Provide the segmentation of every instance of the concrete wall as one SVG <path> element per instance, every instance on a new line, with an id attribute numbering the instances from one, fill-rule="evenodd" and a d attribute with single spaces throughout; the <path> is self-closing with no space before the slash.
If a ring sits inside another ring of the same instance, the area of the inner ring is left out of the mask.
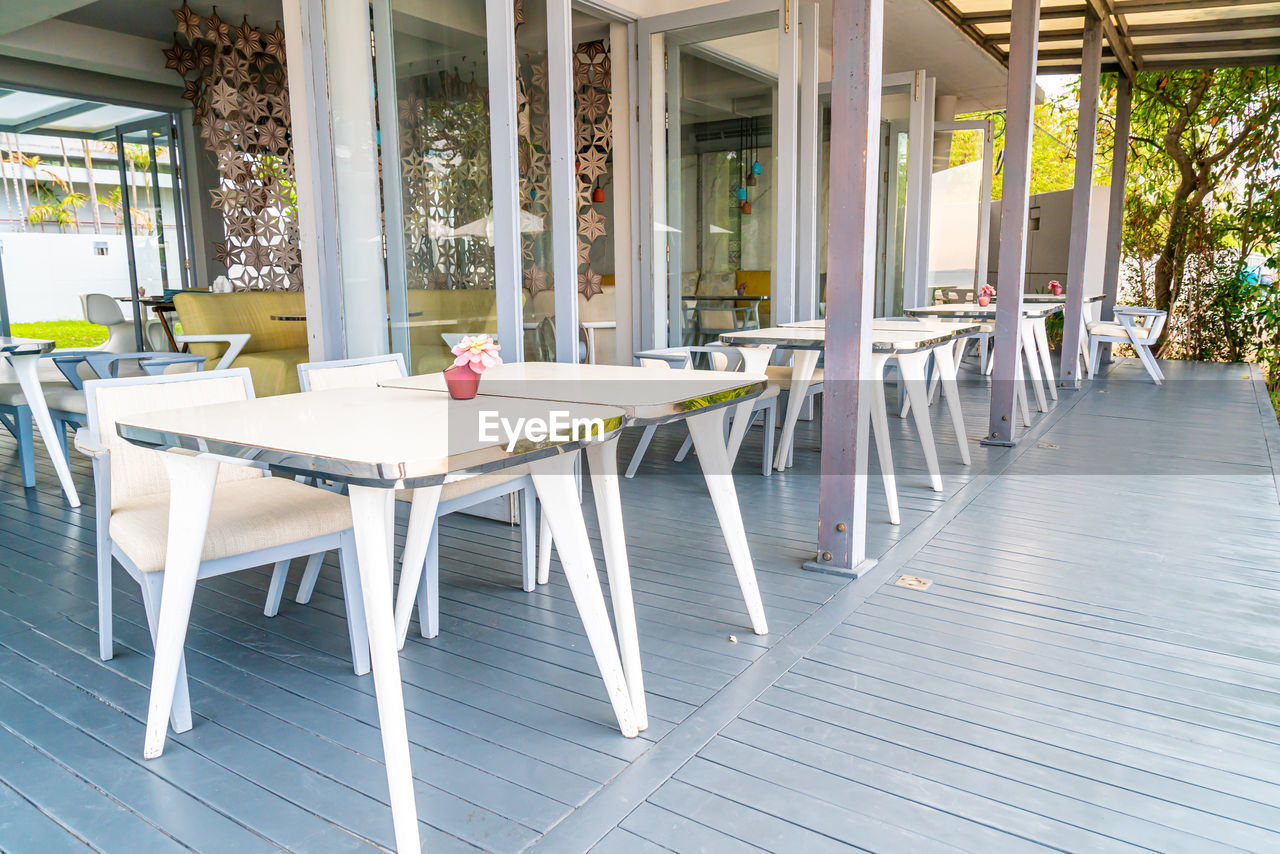
<path id="1" fill-rule="evenodd" d="M 11 323 L 19 323 L 52 320 L 84 319 L 78 295 L 89 292 L 98 292 L 127 297 L 130 293 L 125 237 L 121 235 L 79 235 L 69 234 L 7 233 L 0 236 L 0 261 L 3 265 L 5 287 Z M 107 254 L 99 255 L 94 252 L 94 244 L 106 244 Z M 148 253 L 139 252 L 140 269 Z M 151 265 L 153 274 L 157 272 L 154 260 Z M 154 293 L 162 291 L 157 283 Z M 140 244 L 148 238 L 138 238 Z"/>
<path id="2" fill-rule="evenodd" d="M 1065 286 L 1067 278 L 1068 249 L 1072 203 L 1072 190 L 1033 195 L 1030 201 L 1030 218 L 1026 274 L 1026 289 L 1028 293 L 1047 290 L 1048 282 L 1056 279 Z M 1085 274 L 1085 296 L 1101 294 L 1108 218 L 1109 186 L 1094 186 L 1092 190 L 1090 225 Z M 998 242 L 1001 202 L 992 203 L 988 281 L 994 285 L 996 281 L 998 257 Z"/>

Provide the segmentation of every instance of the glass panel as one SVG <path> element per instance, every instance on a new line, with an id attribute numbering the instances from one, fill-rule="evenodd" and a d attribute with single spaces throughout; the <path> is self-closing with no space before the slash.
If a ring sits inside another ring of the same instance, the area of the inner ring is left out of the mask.
<path id="1" fill-rule="evenodd" d="M 613 53 L 607 22 L 582 11 L 573 12 L 575 141 L 579 178 L 577 216 L 578 240 L 578 317 L 586 362 L 632 364 L 631 353 L 617 353 L 615 282 L 615 200 L 624 205 L 630 200 L 614 196 L 613 126 Z M 620 45 L 619 60 L 625 64 L 625 45 Z"/>
<path id="2" fill-rule="evenodd" d="M 546 14 L 545 0 L 527 0 L 517 6 L 516 27 L 518 144 L 520 187 L 521 277 L 524 290 L 525 360 L 554 361 L 556 357 L 555 320 L 555 289 L 557 285 L 570 286 L 555 281 L 553 261 L 551 194 L 549 167 L 551 153 Z"/>
<path id="3" fill-rule="evenodd" d="M 937 131 L 934 137 L 934 171 L 932 178 L 928 280 L 931 296 L 948 301 L 967 301 L 974 297 L 980 223 L 983 207 L 981 196 L 982 185 L 984 132 L 980 130 Z"/>
<path id="4" fill-rule="evenodd" d="M 465 334 L 497 333 L 497 307 L 494 281 L 493 220 L 485 4 L 466 0 L 393 0 L 392 11 L 400 164 L 382 165 L 388 180 L 400 180 L 403 202 L 404 255 L 407 290 L 407 319 L 392 321 L 407 323 L 411 373 L 439 372 L 453 361 L 449 346 Z"/>
<path id="5" fill-rule="evenodd" d="M 700 42 L 696 29 L 667 33 L 668 88 L 667 209 L 655 227 L 667 232 L 671 344 L 698 344 L 716 340 L 721 332 L 769 324 L 776 235 L 773 178 L 777 171 L 772 143 L 776 118 L 778 40 L 776 28 Z"/>

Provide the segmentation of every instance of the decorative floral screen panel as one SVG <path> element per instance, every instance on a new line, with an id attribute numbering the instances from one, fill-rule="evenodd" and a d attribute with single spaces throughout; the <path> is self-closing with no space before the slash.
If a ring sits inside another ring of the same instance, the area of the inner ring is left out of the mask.
<path id="1" fill-rule="evenodd" d="M 301 290 L 302 284 L 284 38 L 279 25 L 269 33 L 253 28 L 245 18 L 238 27 L 222 20 L 215 9 L 207 16 L 199 15 L 185 3 L 173 12 L 178 26 L 173 45 L 164 51 L 167 65 L 185 78 L 184 97 L 193 104 L 196 124 L 208 150 L 215 156 L 221 181 L 211 192 L 213 207 L 222 213 L 226 239 L 214 245 L 216 259 L 227 267 L 227 274 L 236 289 Z"/>

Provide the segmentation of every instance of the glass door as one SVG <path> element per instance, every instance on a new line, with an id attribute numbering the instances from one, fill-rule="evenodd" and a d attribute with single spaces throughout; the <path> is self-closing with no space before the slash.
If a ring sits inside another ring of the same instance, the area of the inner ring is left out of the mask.
<path id="1" fill-rule="evenodd" d="M 986 283 L 989 237 L 992 176 L 992 123 L 988 120 L 935 122 L 933 172 L 931 179 L 928 282 L 930 295 L 937 301 L 970 301 L 976 297 L 975 289 Z"/>
<path id="2" fill-rule="evenodd" d="M 642 181 L 652 181 L 651 201 L 640 221 L 649 221 L 642 250 L 642 284 L 649 289 L 641 324 L 641 341 L 658 346 L 694 345 L 716 340 L 721 332 L 772 324 L 779 315 L 790 319 L 795 277 L 796 123 L 780 130 L 780 117 L 786 109 L 794 113 L 797 96 L 794 31 L 775 3 L 743 17 L 745 3 L 734 3 L 649 19 L 640 26 L 641 138 L 652 140 L 651 158 L 642 158 Z M 731 11 L 738 16 L 715 19 Z"/>
<path id="3" fill-rule="evenodd" d="M 139 301 L 146 298 L 166 299 L 174 291 L 191 287 L 189 259 L 190 239 L 182 179 L 180 138 L 175 116 L 167 116 L 138 124 L 117 127 L 115 135 L 116 160 L 119 173 L 119 189 L 111 192 L 127 239 L 125 243 L 129 262 L 133 314 L 139 349 L 171 349 L 174 345 L 161 324 L 151 322 L 150 311 Z"/>

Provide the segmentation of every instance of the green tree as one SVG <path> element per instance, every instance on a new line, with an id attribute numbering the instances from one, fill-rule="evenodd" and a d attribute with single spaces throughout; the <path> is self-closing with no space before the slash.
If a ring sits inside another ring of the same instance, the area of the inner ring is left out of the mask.
<path id="1" fill-rule="evenodd" d="M 1249 68 L 1140 73 L 1134 81 L 1130 161 L 1127 184 L 1126 248 L 1130 256 L 1150 265 L 1152 295 L 1155 306 L 1170 312 L 1177 306 L 1192 255 L 1199 251 L 1236 248 L 1241 265 L 1254 249 L 1274 249 L 1277 231 L 1275 194 L 1280 168 L 1280 67 Z M 1115 79 L 1107 80 L 1108 95 L 1114 92 Z"/>

